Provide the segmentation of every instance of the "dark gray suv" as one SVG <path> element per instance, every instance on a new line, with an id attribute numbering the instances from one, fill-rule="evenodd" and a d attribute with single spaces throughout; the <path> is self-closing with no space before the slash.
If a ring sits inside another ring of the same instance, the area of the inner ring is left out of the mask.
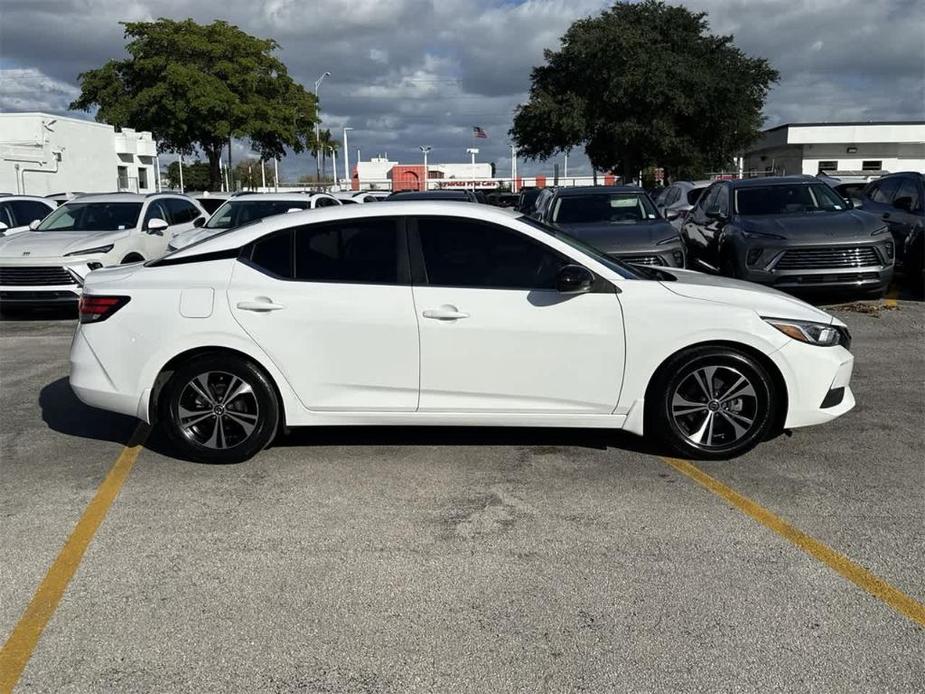
<path id="1" fill-rule="evenodd" d="M 884 293 L 893 278 L 895 245 L 886 223 L 869 213 L 855 209 L 827 185 L 811 177 L 769 177 L 716 182 L 703 194 L 682 228 L 689 254 L 695 263 L 726 275 L 789 290 L 820 289 L 857 289 L 871 293 Z"/>
<path id="2" fill-rule="evenodd" d="M 925 266 L 925 248 L 922 243 L 925 232 L 925 175 L 917 172 L 905 172 L 887 175 L 868 184 L 861 195 L 861 203 L 864 210 L 876 215 L 888 226 L 895 242 L 897 268 L 902 270 L 909 281 L 921 283 L 923 279 L 923 266 Z"/>
<path id="3" fill-rule="evenodd" d="M 643 189 L 627 186 L 584 186 L 544 190 L 537 202 L 537 211 L 534 216 L 612 257 L 628 263 L 682 268 L 686 266 L 686 255 L 679 233 L 657 210 L 654 204 Z"/>

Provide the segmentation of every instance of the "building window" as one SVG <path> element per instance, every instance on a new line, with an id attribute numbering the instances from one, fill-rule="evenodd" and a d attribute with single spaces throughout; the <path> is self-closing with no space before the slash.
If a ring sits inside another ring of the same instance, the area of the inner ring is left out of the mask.
<path id="1" fill-rule="evenodd" d="M 139 189 L 148 189 L 148 172 L 146 168 L 140 167 L 138 169 L 138 181 Z"/>
<path id="2" fill-rule="evenodd" d="M 866 160 L 862 162 L 862 171 L 882 171 L 882 160 Z"/>
<path id="3" fill-rule="evenodd" d="M 830 160 L 832 161 L 820 161 L 818 165 L 818 173 L 821 173 L 829 171 L 834 171 L 838 169 L 838 161 Z"/>
<path id="4" fill-rule="evenodd" d="M 127 189 L 129 184 L 128 175 L 128 167 L 124 166 L 118 166 L 118 186 L 119 190 L 123 190 Z"/>

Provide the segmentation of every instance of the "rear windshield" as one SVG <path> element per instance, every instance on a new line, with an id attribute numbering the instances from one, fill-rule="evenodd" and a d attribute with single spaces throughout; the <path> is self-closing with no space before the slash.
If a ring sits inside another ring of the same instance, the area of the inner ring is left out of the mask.
<path id="1" fill-rule="evenodd" d="M 70 202 L 59 207 L 42 221 L 37 230 L 42 231 L 114 231 L 131 229 L 136 226 L 142 207 L 142 203 L 120 202 Z"/>
<path id="2" fill-rule="evenodd" d="M 206 224 L 205 228 L 218 229 L 229 229 L 238 227 L 245 223 L 288 212 L 293 209 L 306 209 L 310 207 L 310 199 L 290 201 L 283 200 L 235 199 L 228 201 L 215 212 Z"/>
<path id="3" fill-rule="evenodd" d="M 656 210 L 646 195 L 634 193 L 592 193 L 584 195 L 570 195 L 557 198 L 552 213 L 552 221 L 559 224 L 584 223 L 628 224 L 657 218 Z"/>
<path id="4" fill-rule="evenodd" d="M 738 214 L 748 216 L 791 214 L 846 210 L 846 202 L 825 183 L 816 184 L 781 184 L 757 187 L 746 187 L 735 190 L 735 209 Z"/>

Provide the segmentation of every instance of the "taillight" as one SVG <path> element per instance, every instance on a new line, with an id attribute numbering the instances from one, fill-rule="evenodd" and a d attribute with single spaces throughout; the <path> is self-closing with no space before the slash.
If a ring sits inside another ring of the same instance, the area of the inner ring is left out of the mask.
<path id="1" fill-rule="evenodd" d="M 100 322 L 107 319 L 123 306 L 129 302 L 130 297 L 124 296 L 114 296 L 83 294 L 80 299 L 79 304 L 79 323 L 93 323 Z"/>

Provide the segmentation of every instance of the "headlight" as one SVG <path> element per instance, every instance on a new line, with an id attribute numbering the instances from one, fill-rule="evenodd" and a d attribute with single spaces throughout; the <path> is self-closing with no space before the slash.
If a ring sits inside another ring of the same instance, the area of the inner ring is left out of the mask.
<path id="1" fill-rule="evenodd" d="M 879 228 L 874 230 L 871 234 L 871 236 L 875 236 L 883 234 L 889 231 L 889 227 L 887 226 L 883 226 Z"/>
<path id="2" fill-rule="evenodd" d="M 763 232 L 749 231 L 744 231 L 743 229 L 742 233 L 745 238 L 770 239 L 781 240 L 785 240 L 785 237 L 777 234 Z"/>
<path id="3" fill-rule="evenodd" d="M 765 321 L 786 335 L 798 341 L 819 346 L 832 346 L 841 344 L 847 348 L 850 346 L 850 335 L 847 330 L 841 327 L 820 323 L 773 318 L 764 318 Z"/>
<path id="4" fill-rule="evenodd" d="M 64 255 L 67 256 L 83 255 L 96 254 L 102 254 L 107 253 L 112 250 L 113 246 L 112 244 L 103 246 L 67 253 Z"/>
<path id="5" fill-rule="evenodd" d="M 677 243 L 681 241 L 680 236 L 674 235 L 661 240 L 655 243 L 659 246 L 666 245 L 672 243 Z"/>

